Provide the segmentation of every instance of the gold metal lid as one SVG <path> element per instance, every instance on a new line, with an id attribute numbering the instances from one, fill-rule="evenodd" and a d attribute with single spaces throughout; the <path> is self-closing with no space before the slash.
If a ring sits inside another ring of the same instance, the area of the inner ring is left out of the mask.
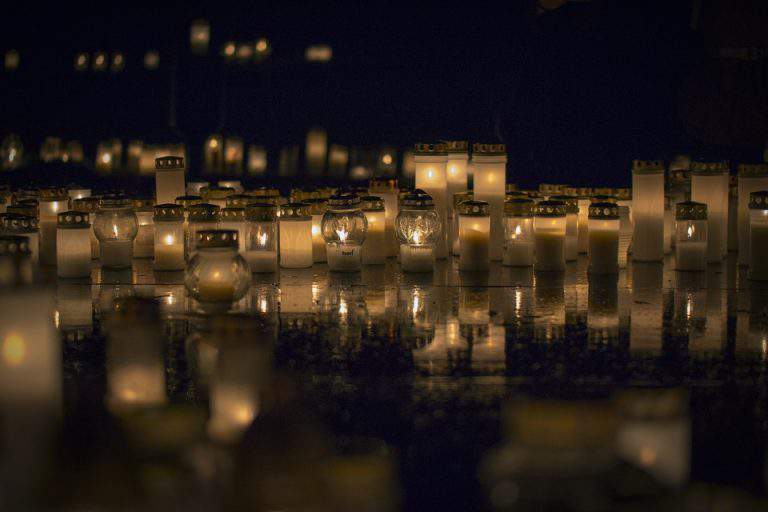
<path id="1" fill-rule="evenodd" d="M 74 210 L 79 211 L 90 213 L 94 213 L 98 211 L 99 207 L 100 199 L 99 197 L 85 197 L 87 198 L 74 199 L 72 202 L 72 206 Z"/>
<path id="2" fill-rule="evenodd" d="M 534 211 L 534 216 L 547 217 L 560 217 L 566 215 L 566 206 L 564 202 L 560 201 L 545 200 L 538 203 Z"/>
<path id="3" fill-rule="evenodd" d="M 180 222 L 184 220 L 184 206 L 177 204 L 162 204 L 154 206 L 154 220 L 162 222 Z"/>
<path id="4" fill-rule="evenodd" d="M 691 173 L 694 175 L 720 175 L 729 172 L 729 167 L 728 163 L 724 161 L 708 162 L 697 161 L 691 163 Z"/>
<path id="5" fill-rule="evenodd" d="M 443 143 L 416 143 L 414 147 L 414 153 L 417 155 L 441 155 L 446 154 L 447 149 Z"/>
<path id="6" fill-rule="evenodd" d="M 590 204 L 588 211 L 588 218 L 593 219 L 607 219 L 605 220 L 619 219 L 619 208 L 617 204 L 608 202 L 595 202 Z"/>
<path id="7" fill-rule="evenodd" d="M 309 206 L 309 210 L 311 215 L 320 215 L 324 214 L 327 210 L 328 204 L 328 199 L 324 198 L 311 198 L 313 199 L 308 199 L 302 202 Z"/>
<path id="8" fill-rule="evenodd" d="M 355 194 L 337 194 L 328 199 L 328 207 L 331 209 L 355 209 L 359 207 L 361 201 L 359 196 Z"/>
<path id="9" fill-rule="evenodd" d="M 458 211 L 459 215 L 470 216 L 480 216 L 485 217 L 490 215 L 490 206 L 488 202 L 482 201 L 468 200 L 458 204 Z"/>
<path id="10" fill-rule="evenodd" d="M 164 156 L 155 159 L 155 170 L 171 170 L 184 169 L 184 158 L 176 156 Z"/>
<path id="11" fill-rule="evenodd" d="M 211 186 L 206 187 L 202 187 L 200 191 L 201 195 L 205 200 L 216 199 L 225 199 L 235 194 L 235 189 L 231 187 Z"/>
<path id="12" fill-rule="evenodd" d="M 255 196 L 248 194 L 235 194 L 225 199 L 227 208 L 244 208 L 250 203 L 256 200 Z"/>
<path id="13" fill-rule="evenodd" d="M 25 236 L 15 235 L 2 235 L 0 238 L 0 256 L 22 256 L 31 254 L 29 243 L 29 238 Z"/>
<path id="14" fill-rule="evenodd" d="M 413 192 L 406 195 L 401 201 L 401 205 L 403 208 L 414 209 L 427 209 L 434 208 L 434 203 L 432 198 L 429 194 Z"/>
<path id="15" fill-rule="evenodd" d="M 68 195 L 66 187 L 47 187 L 43 188 L 39 188 L 37 196 L 42 200 L 46 200 L 55 201 L 62 200 L 68 198 Z"/>
<path id="16" fill-rule="evenodd" d="M 675 209 L 676 220 L 707 220 L 707 204 L 691 201 L 684 201 L 676 204 Z"/>
<path id="17" fill-rule="evenodd" d="M 479 143 L 473 143 L 473 154 L 484 155 L 497 155 L 506 154 L 506 148 L 505 144 Z"/>
<path id="18" fill-rule="evenodd" d="M 33 216 L 24 215 L 6 212 L 5 214 L 0 214 L 1 224 L 5 231 L 23 233 L 36 232 L 38 229 L 38 219 Z"/>
<path id="19" fill-rule="evenodd" d="M 384 177 L 374 177 L 369 180 L 369 186 L 368 188 L 371 193 L 378 192 L 386 192 L 393 193 L 397 192 L 398 185 L 398 181 L 396 178 Z"/>
<path id="20" fill-rule="evenodd" d="M 269 203 L 251 203 L 245 207 L 245 217 L 247 221 L 262 222 L 274 222 L 277 218 L 277 211 L 278 209 L 276 205 Z"/>
<path id="21" fill-rule="evenodd" d="M 752 177 L 764 177 L 768 176 L 768 164 L 740 164 L 738 167 L 738 176 L 741 177 L 751 178 Z"/>
<path id="22" fill-rule="evenodd" d="M 309 209 L 309 205 L 305 203 L 287 203 L 279 207 L 279 216 L 281 221 L 288 220 L 311 220 L 311 215 Z"/>
<path id="23" fill-rule="evenodd" d="M 653 174 L 664 173 L 664 169 L 665 169 L 663 161 L 659 160 L 633 160 L 632 165 L 632 172 L 640 174 Z"/>
<path id="24" fill-rule="evenodd" d="M 179 196 L 174 199 L 176 203 L 184 208 L 188 208 L 193 205 L 202 204 L 203 200 L 201 196 L 197 195 L 185 195 L 183 196 Z"/>
<path id="25" fill-rule="evenodd" d="M 201 203 L 199 204 L 191 205 L 188 209 L 188 220 L 191 222 L 214 222 L 218 220 L 219 216 L 220 207 L 216 205 L 205 203 Z"/>
<path id="26" fill-rule="evenodd" d="M 448 140 L 444 141 L 440 141 L 440 142 L 448 153 L 467 153 L 469 148 L 468 141 L 464 140 Z"/>
<path id="27" fill-rule="evenodd" d="M 228 207 L 220 210 L 220 220 L 227 221 L 243 221 L 245 218 L 245 208 L 237 207 Z"/>
<path id="28" fill-rule="evenodd" d="M 468 190 L 454 193 L 453 198 L 453 205 L 456 209 L 461 202 L 472 200 L 474 196 L 473 191 Z"/>
<path id="29" fill-rule="evenodd" d="M 131 207 L 131 200 L 124 196 L 120 195 L 105 195 L 100 198 L 99 204 L 99 208 L 124 208 Z"/>
<path id="30" fill-rule="evenodd" d="M 764 190 L 750 193 L 749 197 L 749 201 L 748 205 L 749 209 L 768 209 L 768 191 Z"/>
<path id="31" fill-rule="evenodd" d="M 79 229 L 90 228 L 89 215 L 87 212 L 73 211 L 66 211 L 57 214 L 57 227 L 61 229 Z"/>
<path id="32" fill-rule="evenodd" d="M 197 249 L 217 248 L 227 248 L 238 249 L 238 230 L 201 230 L 196 232 L 195 236 L 196 246 Z"/>
<path id="33" fill-rule="evenodd" d="M 280 196 L 280 192 L 279 189 L 270 187 L 259 187 L 251 191 L 248 193 L 256 197 L 271 196 Z"/>
<path id="34" fill-rule="evenodd" d="M 145 197 L 139 198 L 133 198 L 131 201 L 133 207 L 135 211 L 140 212 L 150 212 L 154 211 L 155 202 L 155 198 Z"/>
<path id="35" fill-rule="evenodd" d="M 513 197 L 507 199 L 504 204 L 504 216 L 521 217 L 530 217 L 534 215 L 535 204 L 534 200 L 526 197 Z"/>
<path id="36" fill-rule="evenodd" d="M 385 211 L 385 207 L 383 199 L 377 196 L 371 196 L 362 196 L 360 199 L 360 209 L 363 211 Z"/>
<path id="37" fill-rule="evenodd" d="M 612 195 L 600 194 L 596 194 L 598 195 L 593 195 L 589 197 L 590 203 L 609 203 L 616 204 L 618 200 L 617 196 Z"/>
<path id="38" fill-rule="evenodd" d="M 565 202 L 566 208 L 566 214 L 579 214 L 578 198 L 574 196 L 562 195 L 553 195 L 548 199 Z"/>

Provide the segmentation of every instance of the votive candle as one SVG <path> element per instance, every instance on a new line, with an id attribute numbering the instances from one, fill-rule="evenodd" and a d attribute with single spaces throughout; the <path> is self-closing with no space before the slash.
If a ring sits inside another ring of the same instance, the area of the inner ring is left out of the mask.
<path id="1" fill-rule="evenodd" d="M 415 178 L 415 186 L 428 194 L 432 199 L 435 211 L 440 220 L 441 226 L 447 226 L 448 216 L 448 189 L 446 172 L 447 158 L 446 147 L 441 144 L 417 144 L 414 152 Z M 447 244 L 447 235 L 443 229 L 437 236 L 434 247 L 435 257 L 439 259 L 445 259 L 448 253 Z"/>
<path id="2" fill-rule="evenodd" d="M 472 160 L 474 165 L 474 200 L 488 202 L 490 211 L 490 260 L 499 261 L 503 259 L 504 230 L 503 217 L 506 188 L 506 164 L 507 160 L 505 144 L 474 144 Z"/>
<path id="3" fill-rule="evenodd" d="M 722 261 L 724 255 L 727 250 L 727 206 L 728 183 L 723 178 L 728 175 L 727 166 L 721 162 L 694 162 L 692 166 L 691 183 L 691 200 L 707 204 L 707 220 L 708 224 L 707 237 L 707 263 L 714 263 Z"/>
<path id="4" fill-rule="evenodd" d="M 611 274 L 618 273 L 619 267 L 618 262 L 619 240 L 619 208 L 616 204 L 608 203 L 592 203 L 589 208 L 589 274 Z"/>
<path id="5" fill-rule="evenodd" d="M 74 211 L 60 212 L 57 217 L 57 276 L 63 278 L 79 278 L 90 277 L 91 273 L 90 241 L 89 236 L 90 226 L 87 213 Z"/>
<path id="6" fill-rule="evenodd" d="M 634 233 L 632 242 L 633 260 L 645 262 L 654 262 L 663 260 L 663 240 L 664 230 L 663 226 L 664 204 L 664 168 L 661 161 L 643 161 L 635 160 L 633 164 L 632 179 Z"/>
<path id="7" fill-rule="evenodd" d="M 165 156 L 155 159 L 156 200 L 158 204 L 169 204 L 174 202 L 177 197 L 185 195 L 186 191 L 185 182 L 185 169 L 183 157 L 175 156 Z"/>
<path id="8" fill-rule="evenodd" d="M 456 213 L 459 217 L 459 237 L 460 241 L 459 254 L 459 271 L 488 271 L 490 262 L 490 206 L 486 201 L 472 201 L 461 202 Z"/>
<path id="9" fill-rule="evenodd" d="M 154 242 L 153 246 L 154 258 L 154 271 L 175 271 L 184 270 L 185 266 L 184 207 L 170 202 L 169 204 L 161 204 L 154 207 Z"/>
<path id="10" fill-rule="evenodd" d="M 535 271 L 546 271 L 561 272 L 565 270 L 565 258 L 566 206 L 562 201 L 542 201 L 536 206 L 534 222 L 535 258 Z"/>
<path id="11" fill-rule="evenodd" d="M 270 203 L 252 203 L 247 206 L 245 211 L 246 221 L 245 259 L 253 273 L 266 273 L 278 271 L 277 239 L 277 207 Z"/>
<path id="12" fill-rule="evenodd" d="M 279 245 L 280 267 L 285 268 L 310 268 L 313 263 L 312 238 L 312 217 L 309 212 L 308 204 L 302 203 L 287 203 L 279 207 Z"/>
<path id="13" fill-rule="evenodd" d="M 708 233 L 707 212 L 708 208 L 706 204 L 690 201 L 686 201 L 676 204 L 676 242 L 675 246 L 676 262 L 676 271 L 702 271 L 706 269 L 707 259 L 707 241 Z"/>
<path id="14" fill-rule="evenodd" d="M 505 201 L 505 240 L 503 264 L 509 266 L 532 266 L 534 262 L 534 233 L 533 229 L 534 219 L 533 215 L 535 204 L 533 200 L 525 197 L 511 197 Z"/>

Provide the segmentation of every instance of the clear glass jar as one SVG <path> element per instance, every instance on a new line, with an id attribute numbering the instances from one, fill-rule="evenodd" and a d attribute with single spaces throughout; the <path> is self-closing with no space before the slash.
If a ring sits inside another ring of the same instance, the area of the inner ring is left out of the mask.
<path id="1" fill-rule="evenodd" d="M 313 265 L 312 234 L 312 217 L 309 211 L 309 206 L 304 203 L 288 203 L 279 207 L 278 211 L 279 243 L 279 249 L 280 267 L 285 268 L 308 268 Z"/>
<path id="2" fill-rule="evenodd" d="M 589 273 L 594 274 L 613 274 L 618 272 L 619 230 L 619 208 L 616 204 L 599 202 L 590 204 L 588 229 L 589 243 Z"/>
<path id="3" fill-rule="evenodd" d="M 362 261 L 362 246 L 367 234 L 368 224 L 365 216 L 360 209 L 360 198 L 356 195 L 342 194 L 333 196 L 328 200 L 328 210 L 324 213 L 321 225 L 321 229 L 326 243 L 326 248 L 329 270 L 334 271 L 360 271 Z"/>
<path id="4" fill-rule="evenodd" d="M 246 222 L 245 257 L 252 273 L 276 272 L 278 267 L 277 241 L 277 207 L 269 203 L 251 203 L 246 207 L 245 212 Z"/>
<path id="5" fill-rule="evenodd" d="M 469 200 L 459 204 L 455 214 L 459 219 L 459 229 L 458 233 L 460 241 L 459 258 L 459 271 L 488 271 L 490 263 L 489 249 L 490 245 L 490 206 L 487 202 Z"/>
<path id="6" fill-rule="evenodd" d="M 507 199 L 505 203 L 505 215 L 504 219 L 505 233 L 505 240 L 503 264 L 509 266 L 532 266 L 534 261 L 534 250 L 533 213 L 535 205 L 533 199 L 522 197 L 513 197 Z"/>
<path id="7" fill-rule="evenodd" d="M 177 204 L 168 204 L 155 205 L 154 212 L 154 269 L 160 271 L 176 271 L 185 269 L 184 208 Z"/>
<path id="8" fill-rule="evenodd" d="M 708 210 L 707 204 L 689 201 L 676 204 L 676 245 L 675 249 L 676 259 L 676 271 L 702 271 L 706 269 L 707 261 L 707 250 L 708 224 L 707 220 Z"/>
<path id="9" fill-rule="evenodd" d="M 132 263 L 133 251 L 133 243 L 138 231 L 138 221 L 130 202 L 127 198 L 120 196 L 108 196 L 101 199 L 99 211 L 96 215 L 93 225 L 95 234 L 99 241 L 101 266 L 105 268 L 115 269 L 130 268 Z"/>
<path id="10" fill-rule="evenodd" d="M 250 286 L 251 278 L 247 263 L 238 253 L 238 235 L 236 231 L 228 230 L 200 230 L 195 234 L 197 251 L 189 263 L 185 279 L 185 284 L 190 294 L 199 302 L 203 304 L 213 304 L 228 305 L 242 298 Z"/>
<path id="11" fill-rule="evenodd" d="M 187 247 L 186 252 L 188 259 L 192 258 L 196 249 L 197 232 L 201 230 L 207 230 L 216 229 L 218 226 L 220 208 L 216 205 L 204 203 L 193 205 L 188 208 L 188 232 L 186 238 Z"/>
<path id="12" fill-rule="evenodd" d="M 435 253 L 435 243 L 439 240 L 443 228 L 440 217 L 436 211 L 431 197 L 427 194 L 414 192 L 405 196 L 401 200 L 400 210 L 395 223 L 397 236 L 400 243 L 400 260 L 402 270 L 406 272 L 430 272 L 434 269 Z"/>
<path id="13" fill-rule="evenodd" d="M 387 254 L 386 223 L 385 206 L 383 199 L 377 196 L 363 196 L 361 199 L 361 210 L 365 216 L 367 221 L 367 231 L 365 240 L 362 249 L 362 263 L 366 265 L 385 265 Z"/>
<path id="14" fill-rule="evenodd" d="M 566 205 L 560 201 L 541 201 L 536 207 L 534 223 L 535 257 L 535 271 L 546 271 L 561 272 L 565 270 L 565 245 L 566 223 Z"/>
<path id="15" fill-rule="evenodd" d="M 91 271 L 90 242 L 89 238 L 90 226 L 87 213 L 74 211 L 58 213 L 57 228 L 57 276 L 63 278 L 81 278 L 90 277 Z"/>
<path id="16" fill-rule="evenodd" d="M 750 209 L 750 246 L 749 269 L 749 278 L 753 280 L 768 280 L 768 191 L 758 191 L 750 194 L 749 211 Z"/>
<path id="17" fill-rule="evenodd" d="M 138 225 L 138 231 L 134 243 L 133 254 L 135 258 L 151 258 L 154 254 L 154 209 L 155 201 L 151 198 L 134 198 L 132 202 Z"/>

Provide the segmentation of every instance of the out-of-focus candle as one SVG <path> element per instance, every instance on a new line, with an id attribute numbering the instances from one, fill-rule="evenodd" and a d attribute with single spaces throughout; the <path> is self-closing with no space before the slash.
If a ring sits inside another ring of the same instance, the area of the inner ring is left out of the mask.
<path id="1" fill-rule="evenodd" d="M 473 195 L 472 191 L 462 191 L 454 194 L 452 199 L 453 207 L 450 221 L 450 227 L 451 233 L 450 237 L 451 241 L 451 252 L 454 256 L 458 256 L 460 251 L 459 232 L 459 216 L 455 213 L 458 209 L 459 204 L 465 201 L 469 201 L 473 199 Z"/>
<path id="2" fill-rule="evenodd" d="M 203 169 L 206 174 L 220 174 L 223 172 L 224 164 L 224 140 L 220 135 L 214 134 L 207 138 L 204 144 L 204 159 L 203 157 L 204 165 Z"/>
<path id="3" fill-rule="evenodd" d="M 534 232 L 533 228 L 534 220 L 533 214 L 535 206 L 534 200 L 523 197 L 511 197 L 505 201 L 505 240 L 503 264 L 510 266 L 531 266 L 534 262 Z"/>
<path id="4" fill-rule="evenodd" d="M 575 261 L 578 259 L 578 217 L 579 213 L 578 198 L 574 196 L 562 195 L 553 195 L 548 199 L 561 201 L 565 203 L 566 207 L 566 227 L 565 250 L 565 258 L 566 262 Z"/>
<path id="5" fill-rule="evenodd" d="M 218 187 L 227 188 L 231 188 L 235 191 L 234 195 L 238 195 L 244 193 L 244 188 L 240 180 L 234 179 L 230 179 L 228 180 L 219 180 L 217 183 Z"/>
<path id="6" fill-rule="evenodd" d="M 190 26 L 190 48 L 192 52 L 198 55 L 205 55 L 208 51 L 210 40 L 210 23 L 204 19 L 195 19 Z M 160 202 L 159 196 L 157 201 Z"/>
<path id="7" fill-rule="evenodd" d="M 99 242 L 101 267 L 115 269 L 132 268 L 133 242 L 138 231 L 138 222 L 129 200 L 123 197 L 117 196 L 101 198 L 100 208 L 94 221 L 94 230 Z"/>
<path id="8" fill-rule="evenodd" d="M 361 210 L 365 216 L 367 221 L 367 232 L 362 248 L 362 263 L 365 265 L 383 265 L 386 261 L 387 254 L 386 223 L 385 205 L 383 199 L 377 196 L 363 196 L 361 199 Z"/>
<path id="9" fill-rule="evenodd" d="M 618 262 L 619 238 L 619 207 L 611 203 L 592 203 L 589 208 L 589 272 L 593 274 L 610 274 L 617 273 L 619 269 Z"/>
<path id="10" fill-rule="evenodd" d="M 440 220 L 440 226 L 447 226 L 448 216 L 448 189 L 446 172 L 447 156 L 445 146 L 441 144 L 417 144 L 414 152 L 415 178 L 415 186 L 431 196 L 435 211 Z M 447 235 L 444 228 L 437 236 L 434 248 L 435 257 L 439 259 L 446 258 L 448 253 L 447 246 Z"/>
<path id="11" fill-rule="evenodd" d="M 490 257 L 492 261 L 498 261 L 503 259 L 504 230 L 503 215 L 505 197 L 506 165 L 507 160 L 505 144 L 473 144 L 474 182 L 474 200 L 488 202 L 490 206 L 491 227 L 490 234 Z"/>
<path id="12" fill-rule="evenodd" d="M 207 187 L 211 184 L 206 181 L 191 181 L 186 183 L 186 195 L 191 196 L 198 196 L 202 197 L 201 194 L 201 190 L 206 187 Z"/>
<path id="13" fill-rule="evenodd" d="M 40 237 L 39 241 L 40 247 L 40 264 L 51 266 L 56 265 L 57 214 L 61 212 L 69 209 L 69 197 L 65 195 L 61 196 L 41 197 L 38 202 L 39 208 L 39 229 Z"/>
<path id="14" fill-rule="evenodd" d="M 243 170 L 244 151 L 244 147 L 242 139 L 238 137 L 227 137 L 224 142 L 225 146 L 224 161 L 224 170 L 227 175 L 241 175 Z"/>
<path id="15" fill-rule="evenodd" d="M 222 209 L 226 208 L 227 198 L 228 198 L 236 193 L 235 189 L 229 187 L 209 186 L 207 187 L 203 187 L 200 192 L 203 199 L 206 203 L 215 205 Z"/>
<path id="16" fill-rule="evenodd" d="M 159 271 L 173 271 L 184 270 L 185 266 L 184 213 L 184 208 L 179 205 L 170 203 L 168 204 L 161 204 L 154 207 L 154 270 Z"/>
<path id="17" fill-rule="evenodd" d="M 676 262 L 676 271 L 702 271 L 706 269 L 707 239 L 708 235 L 707 204 L 689 201 L 676 204 L 676 242 L 675 246 Z"/>
<path id="18" fill-rule="evenodd" d="M 307 203 L 288 203 L 279 207 L 279 244 L 280 266 L 284 268 L 308 268 L 312 266 L 313 262 L 312 237 L 312 219 Z"/>
<path id="19" fill-rule="evenodd" d="M 393 178 L 375 177 L 370 180 L 368 191 L 369 195 L 380 197 L 384 203 L 386 223 L 385 230 L 386 244 L 385 257 L 391 257 L 396 256 L 399 251 L 399 244 L 397 238 L 395 227 L 395 219 L 398 213 L 398 185 L 397 180 Z"/>
<path id="20" fill-rule="evenodd" d="M 325 168 L 327 151 L 327 142 L 328 138 L 327 133 L 324 129 L 319 128 L 315 128 L 308 131 L 306 138 L 305 153 L 306 163 L 307 169 L 311 175 L 318 176 L 322 175 Z"/>
<path id="21" fill-rule="evenodd" d="M 484 201 L 472 201 L 461 202 L 456 213 L 459 217 L 459 237 L 460 241 L 459 256 L 459 271 L 489 271 L 490 255 L 489 251 L 490 243 L 490 205 Z"/>
<path id="22" fill-rule="evenodd" d="M 738 177 L 738 265 L 749 265 L 749 260 L 750 248 L 749 244 L 750 234 L 750 224 L 749 195 L 753 192 L 764 190 L 768 190 L 768 164 L 749 165 L 743 164 L 739 166 Z"/>
<path id="23" fill-rule="evenodd" d="M 634 229 L 632 245 L 633 259 L 637 261 L 648 262 L 662 261 L 664 245 L 663 241 L 664 229 L 663 225 L 664 207 L 664 167 L 661 161 L 643 161 L 635 160 L 633 164 L 632 177 L 633 211 Z"/>
<path id="24" fill-rule="evenodd" d="M 249 175 L 258 176 L 265 174 L 267 170 L 268 157 L 266 149 L 261 146 L 253 144 L 249 144 L 248 149 L 248 162 L 247 166 Z"/>
<path id="25" fill-rule="evenodd" d="M 316 263 L 326 262 L 327 258 L 326 253 L 326 247 L 325 240 L 322 234 L 322 230 L 321 225 L 323 216 L 327 208 L 327 199 L 323 198 L 314 198 L 306 200 L 305 204 L 309 206 L 309 211 L 312 217 L 312 237 L 313 261 Z"/>
<path id="26" fill-rule="evenodd" d="M 535 261 L 535 271 L 546 271 L 561 272 L 565 270 L 565 256 L 566 206 L 562 201 L 541 201 L 536 207 L 534 221 Z"/>
<path id="27" fill-rule="evenodd" d="M 328 209 L 323 216 L 321 227 L 326 244 L 328 266 L 331 271 L 340 271 L 355 272 L 361 270 L 362 258 L 362 245 L 366 239 L 368 226 L 366 217 L 360 209 L 360 199 L 357 195 L 338 194 L 331 197 L 328 202 Z"/>
<path id="28" fill-rule="evenodd" d="M 188 208 L 188 226 L 186 255 L 188 259 L 192 258 L 196 250 L 196 233 L 201 230 L 208 230 L 215 229 L 218 225 L 220 208 L 216 205 L 204 203 L 192 205 Z"/>
<path id="29" fill-rule="evenodd" d="M 768 280 L 768 191 L 757 191 L 751 193 L 749 202 L 750 218 L 750 242 L 749 279 L 763 281 Z"/>
<path id="30" fill-rule="evenodd" d="M 431 197 L 426 194 L 413 193 L 406 196 L 401 200 L 400 211 L 396 219 L 396 230 L 400 244 L 400 259 L 401 267 L 404 272 L 433 272 L 435 257 L 434 247 L 435 241 L 439 239 L 442 226 L 440 217 L 436 211 Z"/>
<path id="31" fill-rule="evenodd" d="M 245 209 L 237 207 L 228 207 L 220 210 L 219 227 L 221 229 L 238 231 L 239 251 L 240 255 L 245 257 Z"/>
<path id="32" fill-rule="evenodd" d="M 246 221 L 245 259 L 249 265 L 251 272 L 256 273 L 276 272 L 278 268 L 277 243 L 277 207 L 270 203 L 252 203 L 247 206 L 245 211 Z"/>
<path id="33" fill-rule="evenodd" d="M 154 220 L 153 222 L 155 201 L 151 198 L 136 198 L 132 200 L 134 212 L 136 216 L 138 224 L 138 229 L 137 234 L 134 240 L 133 253 L 133 257 L 138 258 L 152 258 L 154 255 Z"/>
<path id="34" fill-rule="evenodd" d="M 67 211 L 58 214 L 57 227 L 57 276 L 63 278 L 77 278 L 90 277 L 91 273 L 90 230 L 90 225 L 87 213 L 75 211 Z"/>
<path id="35" fill-rule="evenodd" d="M 703 203 L 707 205 L 708 228 L 707 233 L 707 263 L 721 262 L 727 251 L 727 209 L 728 181 L 727 183 L 728 169 L 723 162 L 694 162 L 692 166 L 691 183 L 691 200 Z"/>
<path id="36" fill-rule="evenodd" d="M 186 193 L 185 180 L 185 169 L 183 157 L 173 156 L 163 156 L 155 160 L 156 200 L 158 204 L 169 204 L 174 202 L 176 197 L 182 196 Z"/>
<path id="37" fill-rule="evenodd" d="M 128 144 L 127 148 L 126 163 L 127 169 L 133 173 L 139 173 L 140 169 L 142 156 L 144 151 L 144 142 L 141 140 L 131 140 Z"/>

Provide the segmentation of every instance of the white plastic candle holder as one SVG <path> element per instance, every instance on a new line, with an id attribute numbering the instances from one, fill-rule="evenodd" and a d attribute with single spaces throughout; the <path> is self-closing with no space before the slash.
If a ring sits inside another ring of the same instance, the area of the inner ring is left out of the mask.
<path id="1" fill-rule="evenodd" d="M 690 201 L 686 201 L 676 204 L 676 230 L 675 237 L 676 271 L 702 271 L 706 269 L 707 261 L 707 241 L 708 233 L 707 212 L 708 208 L 706 204 Z"/>
<path id="2" fill-rule="evenodd" d="M 57 227 L 57 276 L 63 278 L 81 278 L 90 277 L 91 273 L 90 230 L 90 225 L 87 213 L 75 211 L 67 211 L 58 214 Z"/>

